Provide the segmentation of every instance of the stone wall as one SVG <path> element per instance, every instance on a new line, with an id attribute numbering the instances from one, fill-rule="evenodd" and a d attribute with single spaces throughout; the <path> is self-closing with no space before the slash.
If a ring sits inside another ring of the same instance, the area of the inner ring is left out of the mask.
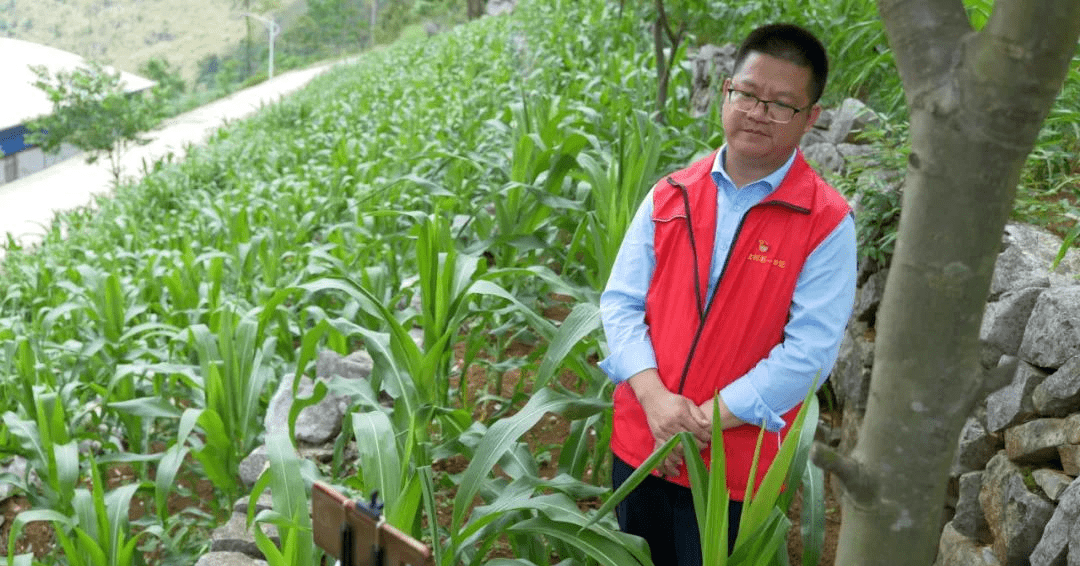
<path id="1" fill-rule="evenodd" d="M 1053 235 L 1035 227 L 1011 224 L 1006 228 L 981 329 L 986 380 L 1002 380 L 969 417 L 960 437 L 950 479 L 950 492 L 936 566 L 1080 566 L 1080 426 L 1080 260 L 1080 254 L 1071 251 L 1054 272 L 1049 269 L 1062 241 Z M 863 273 L 852 320 L 832 380 L 845 410 L 840 451 L 850 451 L 865 408 L 872 364 L 875 314 L 884 290 L 887 271 Z"/>

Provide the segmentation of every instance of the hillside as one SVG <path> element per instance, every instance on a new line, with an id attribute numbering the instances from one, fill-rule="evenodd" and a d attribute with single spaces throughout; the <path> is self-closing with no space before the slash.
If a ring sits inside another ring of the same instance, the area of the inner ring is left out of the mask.
<path id="1" fill-rule="evenodd" d="M 101 61 L 125 71 L 137 72 L 142 64 L 153 58 L 163 58 L 179 69 L 184 79 L 190 83 L 197 77 L 199 61 L 208 56 L 225 54 L 242 41 L 248 31 L 240 1 L 218 0 L 0 0 L 0 33 L 20 39 L 36 42 L 70 51 L 87 58 Z M 253 22 L 253 32 L 256 40 L 265 41 L 265 31 L 261 24 Z M 278 13 L 286 6 L 303 2 L 276 1 Z"/>

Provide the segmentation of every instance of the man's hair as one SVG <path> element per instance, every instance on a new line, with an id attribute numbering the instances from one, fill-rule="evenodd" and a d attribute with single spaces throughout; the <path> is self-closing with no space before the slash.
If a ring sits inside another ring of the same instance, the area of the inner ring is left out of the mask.
<path id="1" fill-rule="evenodd" d="M 811 79 L 809 84 L 811 104 L 817 103 L 824 90 L 828 73 L 828 59 L 824 46 L 811 32 L 795 24 L 780 23 L 761 26 L 750 33 L 741 44 L 736 55 L 733 74 L 737 73 L 751 52 L 756 52 L 772 56 L 811 70 Z"/>

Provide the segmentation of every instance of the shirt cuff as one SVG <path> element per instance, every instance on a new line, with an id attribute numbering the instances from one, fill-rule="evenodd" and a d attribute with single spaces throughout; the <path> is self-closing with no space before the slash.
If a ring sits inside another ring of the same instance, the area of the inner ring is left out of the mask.
<path id="1" fill-rule="evenodd" d="M 646 369 L 657 367 L 656 357 L 650 342 L 635 344 L 628 344 L 617 353 L 613 353 L 599 363 L 599 367 L 606 373 L 613 382 L 617 384 L 627 380 L 634 375 Z"/>
<path id="2" fill-rule="evenodd" d="M 786 426 L 786 422 L 774 411 L 766 405 L 754 387 L 744 379 L 738 379 L 721 390 L 720 395 L 725 404 L 735 417 L 753 426 L 760 426 L 764 420 L 766 429 L 770 432 L 778 432 Z"/>

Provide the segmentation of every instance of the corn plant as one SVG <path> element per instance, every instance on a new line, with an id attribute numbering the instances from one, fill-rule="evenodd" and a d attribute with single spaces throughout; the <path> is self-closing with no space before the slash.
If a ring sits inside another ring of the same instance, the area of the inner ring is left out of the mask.
<path id="1" fill-rule="evenodd" d="M 142 556 L 135 551 L 141 538 L 158 534 L 161 528 L 150 527 L 133 534 L 128 517 L 132 499 L 142 486 L 137 483 L 128 484 L 106 492 L 98 465 L 91 460 L 89 467 L 91 471 L 90 488 L 76 488 L 73 500 L 73 515 L 68 515 L 52 509 L 36 509 L 23 512 L 16 516 L 9 538 L 8 551 L 8 563 L 40 564 L 30 560 L 30 555 L 14 556 L 14 545 L 25 525 L 34 521 L 50 521 L 54 528 L 56 539 L 63 552 L 66 563 L 72 566 L 134 566 L 145 564 Z"/>
<path id="2" fill-rule="evenodd" d="M 252 529 L 257 545 L 266 558 L 268 564 L 274 566 L 288 566 L 313 563 L 316 550 L 313 542 L 309 492 L 313 472 L 309 469 L 305 470 L 305 462 L 297 455 L 290 439 L 282 434 L 270 435 L 267 441 L 267 453 L 269 465 L 253 486 L 248 508 L 248 526 Z M 259 498 L 269 487 L 272 499 L 272 509 L 255 512 Z M 261 528 L 261 524 L 273 524 L 277 529 L 281 545 L 276 545 Z"/>
<path id="3" fill-rule="evenodd" d="M 755 492 L 755 482 L 758 454 L 764 434 L 762 427 L 750 473 L 736 541 L 729 555 L 725 536 L 716 533 L 727 533 L 729 496 L 727 492 L 721 420 L 718 413 L 718 404 L 714 403 L 711 460 L 708 470 L 699 453 L 695 439 L 688 433 L 681 433 L 670 439 L 641 464 L 597 512 L 598 516 L 608 513 L 650 474 L 679 442 L 683 445 L 701 537 L 704 564 L 714 566 L 787 566 L 786 534 L 791 525 L 786 515 L 796 492 L 803 486 L 805 504 L 810 508 L 803 513 L 804 552 L 802 565 L 815 566 L 819 560 L 824 532 L 824 494 L 820 471 L 809 471 L 808 459 L 819 412 L 818 402 L 812 387 L 793 421 L 776 457 Z"/>

